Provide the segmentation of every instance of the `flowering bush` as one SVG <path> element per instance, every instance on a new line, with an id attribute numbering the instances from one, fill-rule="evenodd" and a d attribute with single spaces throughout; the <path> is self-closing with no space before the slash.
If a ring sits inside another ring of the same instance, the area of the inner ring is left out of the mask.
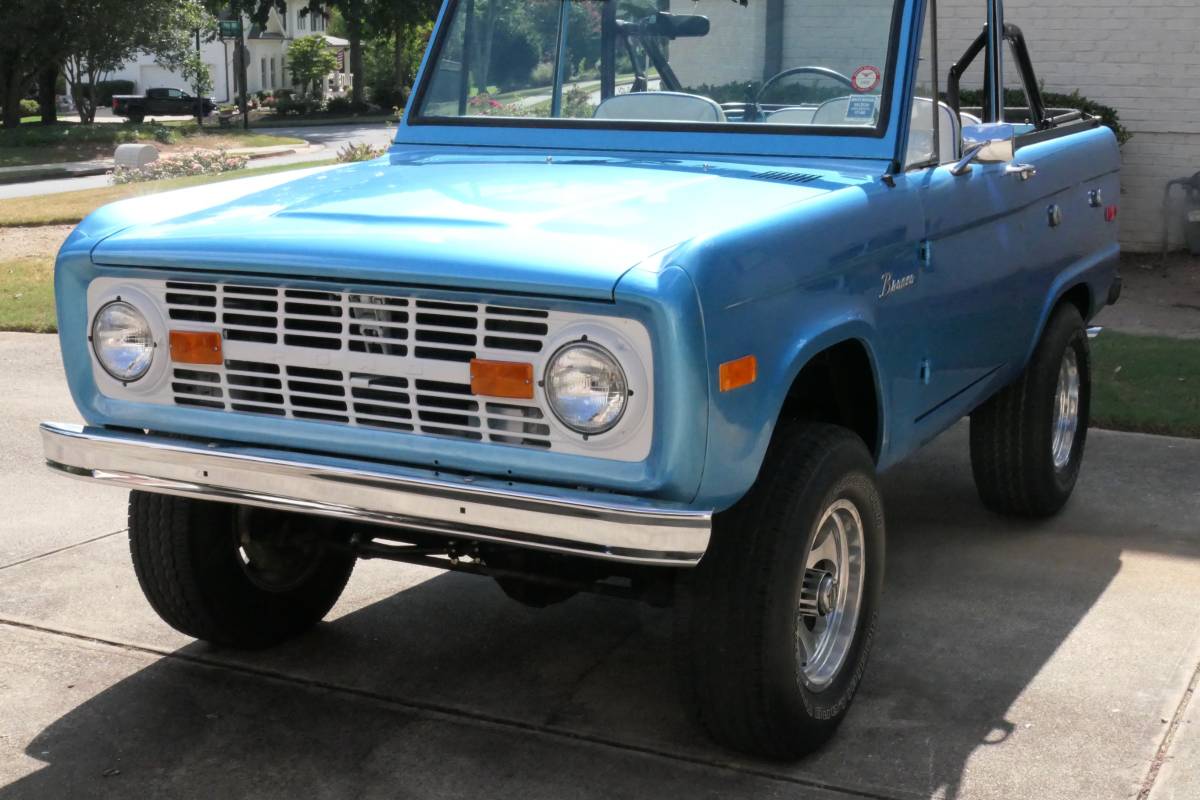
<path id="1" fill-rule="evenodd" d="M 188 176 L 217 174 L 245 167 L 248 160 L 246 156 L 228 154 L 224 151 L 214 151 L 196 150 L 162 158 L 141 169 L 116 168 L 112 174 L 114 183 L 121 184 Z"/>
<path id="2" fill-rule="evenodd" d="M 343 163 L 357 162 L 371 160 L 380 157 L 386 153 L 387 147 L 373 147 L 367 143 L 357 143 L 351 142 L 342 147 L 337 154 L 337 161 Z"/>

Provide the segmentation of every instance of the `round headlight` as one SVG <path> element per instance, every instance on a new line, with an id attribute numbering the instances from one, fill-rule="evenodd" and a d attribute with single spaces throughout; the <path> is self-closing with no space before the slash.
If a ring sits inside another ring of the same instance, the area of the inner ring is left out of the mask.
<path id="1" fill-rule="evenodd" d="M 627 407 L 628 385 L 625 374 L 616 359 L 605 348 L 589 343 L 576 343 L 562 347 L 551 359 L 546 369 L 545 388 L 551 409 L 555 415 L 563 424 L 580 433 L 587 434 L 603 433 L 616 425 Z"/>
<path id="2" fill-rule="evenodd" d="M 93 348 L 99 362 L 106 372 L 114 378 L 123 382 L 133 382 L 144 376 L 151 366 L 155 347 L 152 331 L 146 318 L 130 303 L 118 300 L 104 305 L 93 319 L 91 331 Z"/>

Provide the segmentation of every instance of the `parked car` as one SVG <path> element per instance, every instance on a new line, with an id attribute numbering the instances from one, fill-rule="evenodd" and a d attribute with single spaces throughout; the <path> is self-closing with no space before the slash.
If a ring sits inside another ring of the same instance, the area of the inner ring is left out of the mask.
<path id="1" fill-rule="evenodd" d="M 128 118 L 135 123 L 142 123 L 147 116 L 196 115 L 198 110 L 201 116 L 208 116 L 217 106 L 212 98 L 196 98 L 178 89 L 170 88 L 151 88 L 143 95 L 113 95 L 111 107 L 114 115 Z"/>
<path id="2" fill-rule="evenodd" d="M 497 39 L 488 80 L 508 92 L 488 94 L 464 37 L 481 34 L 473 3 L 450 0 L 443 11 L 413 97 L 386 158 L 298 175 L 280 174 L 122 201 L 95 212 L 68 238 L 56 262 L 60 338 L 72 393 L 87 425 L 43 424 L 46 460 L 63 474 L 130 488 L 129 541 L 138 579 L 152 607 L 180 632 L 224 646 L 262 648 L 303 632 L 331 610 L 359 557 L 383 558 L 491 576 L 516 601 L 542 607 L 587 590 L 675 607 L 683 683 L 704 727 L 722 744 L 770 757 L 795 758 L 824 743 L 845 716 L 861 680 L 882 605 L 886 517 L 876 477 L 969 414 L 972 470 L 984 505 L 1000 513 L 1045 518 L 1065 506 L 1081 470 L 1091 398 L 1088 321 L 1120 292 L 1116 219 L 1120 154 L 1112 132 L 1081 112 L 1045 109 L 1024 38 L 996 0 L 977 4 L 981 35 L 953 67 L 921 52 L 916 32 L 933 23 L 924 0 L 862 0 L 851 14 L 822 14 L 809 2 L 781 2 L 789 48 L 762 47 L 766 4 L 700 0 L 695 15 L 668 15 L 625 0 L 561 5 L 561 13 L 522 19 L 560 68 L 524 71 Z M 972 61 L 985 65 L 987 106 L 958 108 L 959 83 Z M 599 81 L 567 77 L 582 52 L 599 54 Z M 1004 108 L 1004 68 L 1026 91 L 1027 108 Z M 712 99 L 721 85 L 736 86 L 735 101 Z"/>

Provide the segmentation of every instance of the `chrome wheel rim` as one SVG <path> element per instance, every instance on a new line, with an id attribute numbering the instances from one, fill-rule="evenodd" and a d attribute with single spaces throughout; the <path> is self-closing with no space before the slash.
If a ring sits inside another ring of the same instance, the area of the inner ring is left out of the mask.
<path id="1" fill-rule="evenodd" d="M 1055 399 L 1052 429 L 1053 433 L 1052 454 L 1055 470 L 1061 470 L 1066 467 L 1071 458 L 1079 422 L 1080 378 L 1077 355 L 1074 347 L 1068 346 L 1061 363 Z"/>
<path id="2" fill-rule="evenodd" d="M 798 608 L 797 633 L 797 656 L 804 682 L 813 690 L 824 689 L 835 679 L 847 659 L 857 628 L 863 597 L 865 562 L 865 540 L 861 516 L 855 504 L 847 499 L 838 499 L 825 510 L 818 523 L 807 555 Z"/>

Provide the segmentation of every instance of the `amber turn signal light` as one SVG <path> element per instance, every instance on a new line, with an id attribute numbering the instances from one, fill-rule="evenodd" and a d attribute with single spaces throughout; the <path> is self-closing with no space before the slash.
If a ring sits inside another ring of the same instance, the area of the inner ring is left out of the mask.
<path id="1" fill-rule="evenodd" d="M 533 384 L 533 365 L 529 363 L 505 362 L 473 359 L 470 363 L 471 386 L 472 394 L 494 397 L 518 399 L 532 399 L 534 395 Z"/>
<path id="2" fill-rule="evenodd" d="M 170 335 L 170 350 L 172 362 L 183 364 L 208 365 L 219 365 L 223 363 L 222 342 L 221 334 L 217 332 L 192 332 L 171 330 Z"/>
<path id="3" fill-rule="evenodd" d="M 719 387 L 721 392 L 726 392 L 754 383 L 757 377 L 757 361 L 755 356 L 751 355 L 721 364 L 719 368 Z"/>

